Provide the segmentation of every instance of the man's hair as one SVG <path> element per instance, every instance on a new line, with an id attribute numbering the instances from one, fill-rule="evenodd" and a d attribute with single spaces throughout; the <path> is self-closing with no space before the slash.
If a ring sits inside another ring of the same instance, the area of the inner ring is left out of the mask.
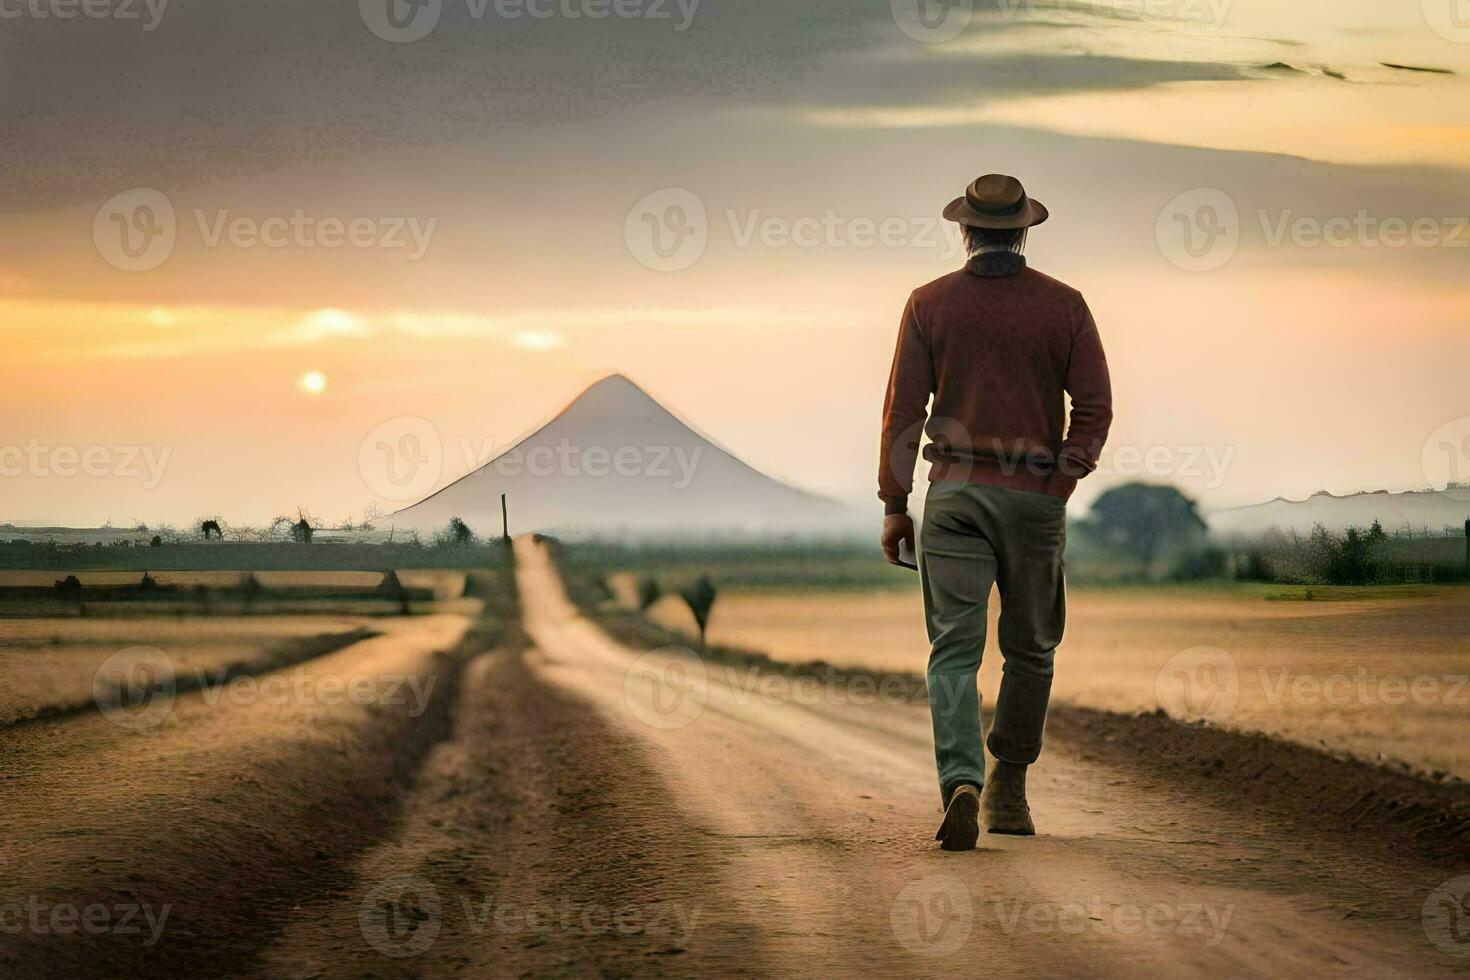
<path id="1" fill-rule="evenodd" d="M 998 247 L 1017 254 L 1023 254 L 1026 242 L 1026 228 L 1008 229 L 981 228 L 968 225 L 961 225 L 966 252 L 972 255 L 986 247 Z"/>

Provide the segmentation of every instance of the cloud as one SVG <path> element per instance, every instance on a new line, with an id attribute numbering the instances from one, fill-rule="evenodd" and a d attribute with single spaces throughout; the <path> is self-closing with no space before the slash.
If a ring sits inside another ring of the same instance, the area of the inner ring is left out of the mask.
<path id="1" fill-rule="evenodd" d="M 797 103 L 797 113 L 807 115 L 833 108 L 930 110 L 960 105 L 983 104 L 1027 96 L 1062 93 L 1135 90 L 1176 82 L 1195 81 L 1240 81 L 1249 77 L 1239 65 L 1202 62 L 1158 60 L 1087 54 L 970 54 L 960 56 L 893 59 L 853 58 L 792 95 L 786 104 Z"/>
<path id="2" fill-rule="evenodd" d="M 568 341 L 564 336 L 550 331 L 525 331 L 513 335 L 510 340 L 512 345 L 525 350 L 541 352 L 561 349 L 567 346 Z"/>
<path id="3" fill-rule="evenodd" d="M 32 352 L 46 357 L 119 359 L 189 357 L 225 353 L 364 342 L 368 340 L 481 341 L 501 343 L 527 351 L 549 351 L 567 347 L 571 331 L 622 329 L 671 329 L 704 327 L 793 329 L 831 323 L 833 313 L 729 308 L 691 309 L 551 309 L 496 315 L 409 312 L 359 313 L 324 308 L 304 314 L 292 310 L 233 307 L 157 307 L 15 300 L 0 305 L 0 321 L 18 324 L 15 353 Z"/>

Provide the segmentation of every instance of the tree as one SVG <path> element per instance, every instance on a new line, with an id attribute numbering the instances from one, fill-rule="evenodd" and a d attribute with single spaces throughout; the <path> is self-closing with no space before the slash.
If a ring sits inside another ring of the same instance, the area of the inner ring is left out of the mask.
<path id="1" fill-rule="evenodd" d="M 681 595 L 694 616 L 699 629 L 701 650 L 705 648 L 708 622 L 717 594 L 717 590 L 707 575 L 702 575 L 695 583 L 681 591 Z"/>
<path id="2" fill-rule="evenodd" d="M 1351 526 L 1339 537 L 1319 523 L 1313 527 L 1308 539 L 1306 565 L 1311 579 L 1331 585 L 1361 585 L 1373 582 L 1378 578 L 1377 543 L 1373 531 L 1364 532 Z"/>
<path id="3" fill-rule="evenodd" d="M 638 599 L 640 612 L 646 611 L 657 602 L 663 595 L 662 587 L 653 576 L 645 576 L 638 582 Z"/>
<path id="4" fill-rule="evenodd" d="M 379 586 L 379 591 L 388 597 L 398 602 L 400 613 L 407 616 L 411 611 L 409 591 L 402 583 L 395 569 L 390 569 L 384 573 L 383 579 Z"/>
<path id="5" fill-rule="evenodd" d="M 1092 525 L 1105 542 L 1122 548 L 1145 563 L 1150 563 L 1165 553 L 1201 544 L 1208 528 L 1196 511 L 1196 504 L 1173 486 L 1129 483 L 1107 490 L 1091 505 Z"/>
<path id="6" fill-rule="evenodd" d="M 251 525 L 231 525 L 225 529 L 232 541 L 239 542 L 245 542 L 262 540 L 263 532 Z"/>
<path id="7" fill-rule="evenodd" d="M 1387 536 L 1379 520 L 1375 519 L 1369 529 L 1366 536 L 1367 541 L 1372 545 L 1376 545 L 1381 543 L 1386 540 Z"/>
<path id="8" fill-rule="evenodd" d="M 449 526 L 453 541 L 457 545 L 466 545 L 472 543 L 475 537 L 474 532 L 460 517 L 452 517 Z"/>
<path id="9" fill-rule="evenodd" d="M 446 527 L 435 535 L 432 543 L 434 547 L 461 546 L 473 544 L 476 538 L 474 531 L 458 515 L 450 518 Z"/>

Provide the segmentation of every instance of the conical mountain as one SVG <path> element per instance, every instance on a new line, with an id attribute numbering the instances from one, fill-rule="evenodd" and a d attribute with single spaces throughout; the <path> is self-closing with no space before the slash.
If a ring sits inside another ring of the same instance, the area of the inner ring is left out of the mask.
<path id="1" fill-rule="evenodd" d="M 393 516 L 394 526 L 433 532 L 457 515 L 483 536 L 501 533 L 500 494 L 506 494 L 512 534 L 543 531 L 571 536 L 783 534 L 826 535 L 850 529 L 856 515 L 838 502 L 811 494 L 762 474 L 686 424 L 624 375 L 610 375 L 590 387 L 547 423 L 471 473 Z"/>

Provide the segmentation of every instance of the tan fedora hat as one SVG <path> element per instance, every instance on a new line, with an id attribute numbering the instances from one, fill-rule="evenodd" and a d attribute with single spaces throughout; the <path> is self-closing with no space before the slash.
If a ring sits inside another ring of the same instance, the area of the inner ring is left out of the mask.
<path id="1" fill-rule="evenodd" d="M 998 174 L 987 174 L 973 181 L 967 188 L 964 196 L 955 199 L 944 209 L 943 218 L 962 224 L 979 228 L 1012 229 L 1030 227 L 1044 222 L 1050 216 L 1047 207 L 1028 197 L 1021 182 L 1014 177 Z"/>

